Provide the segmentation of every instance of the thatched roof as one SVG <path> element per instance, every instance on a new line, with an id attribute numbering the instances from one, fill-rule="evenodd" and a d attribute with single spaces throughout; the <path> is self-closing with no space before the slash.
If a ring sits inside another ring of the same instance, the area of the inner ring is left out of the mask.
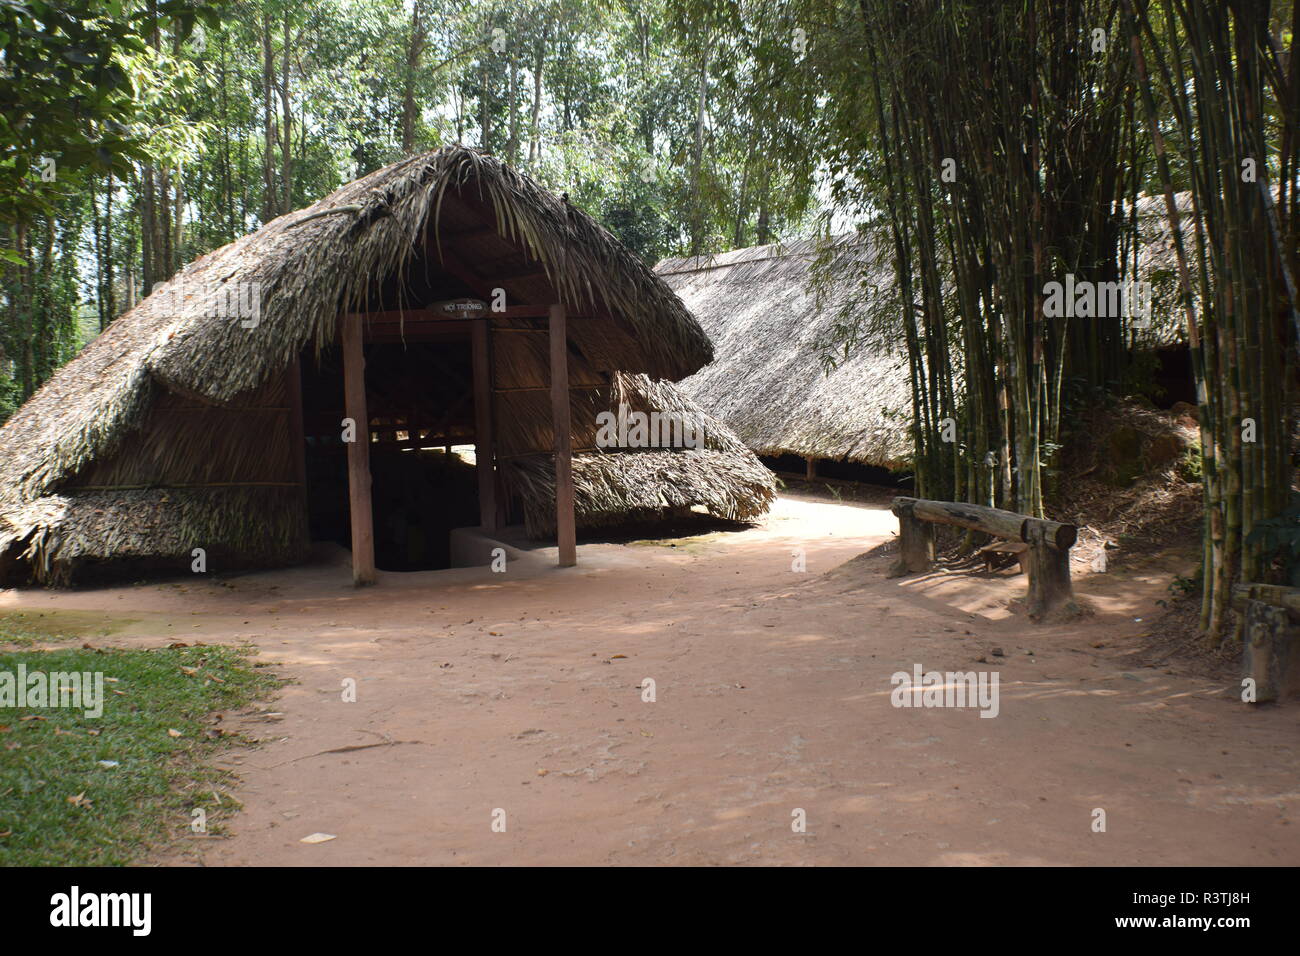
<path id="1" fill-rule="evenodd" d="M 512 304 L 563 302 L 587 320 L 571 322 L 571 342 L 599 368 L 677 379 L 697 369 L 713 357 L 709 339 L 672 291 L 614 237 L 579 210 L 494 158 L 460 147 L 448 147 L 381 169 L 194 262 L 116 321 L 55 375 L 0 428 L 0 559 L 16 544 L 26 543 L 28 559 L 48 565 L 52 549 L 95 557 L 149 547 L 129 530 L 163 504 L 181 511 L 159 517 L 158 532 L 150 539 L 160 550 L 168 533 L 179 547 L 203 536 L 213 516 L 201 518 L 187 500 L 205 501 L 220 511 L 212 482 L 201 490 L 172 489 L 146 504 L 116 487 L 98 499 L 83 479 L 92 464 L 129 452 L 148 421 L 154 429 L 164 396 L 217 410 L 240 407 L 275 380 L 306 347 L 320 352 L 335 340 L 337 319 L 344 312 L 401 308 L 410 273 L 428 272 L 457 255 L 499 267 Z M 260 312 L 253 326 L 225 316 L 218 303 L 229 289 L 260 289 Z M 472 289 L 474 276 L 458 275 Z"/>
<path id="2" fill-rule="evenodd" d="M 911 401 L 905 355 L 861 343 L 846 355 L 836 343 L 836 330 L 863 295 L 863 283 L 891 288 L 894 276 L 888 260 L 874 254 L 853 235 L 836 240 L 825 257 L 824 281 L 814 282 L 814 264 L 820 257 L 816 239 L 747 248 L 711 256 L 664 260 L 655 269 L 700 321 L 716 345 L 717 359 L 681 384 L 683 390 L 709 412 L 732 427 L 747 446 L 761 454 L 856 460 L 882 466 L 901 466 L 912 454 L 907 424 Z M 827 372 L 828 359 L 838 363 Z"/>
<path id="3" fill-rule="evenodd" d="M 715 517 L 738 521 L 753 519 L 765 513 L 776 496 L 775 478 L 728 427 L 702 410 L 676 386 L 641 375 L 616 374 L 611 391 L 611 411 L 624 404 L 633 412 L 672 412 L 695 424 L 698 434 L 703 435 L 703 447 L 672 450 L 646 449 L 611 453 L 598 451 L 574 455 L 575 510 L 578 527 L 589 528 L 651 520 L 698 505 Z M 527 455 L 510 460 L 505 469 L 507 483 L 520 494 L 524 506 L 526 527 L 530 537 L 547 537 L 555 533 L 555 494 L 553 458 L 548 455 Z"/>
<path id="4" fill-rule="evenodd" d="M 716 346 L 716 361 L 680 383 L 684 391 L 735 430 L 749 447 L 762 454 L 854 460 L 885 467 L 903 467 L 912 453 L 907 429 L 911 403 L 906 356 L 900 342 L 882 341 L 871 311 L 893 308 L 894 274 L 888 250 L 852 233 L 828 240 L 809 239 L 734 250 L 716 255 L 664 260 L 655 269 L 700 321 Z M 1163 197 L 1141 197 L 1136 205 L 1140 238 L 1136 277 L 1153 285 L 1153 313 L 1149 327 L 1134 329 L 1138 342 L 1152 348 L 1185 343 L 1174 248 Z M 1190 256 L 1190 193 L 1177 195 Z"/>
<path id="5" fill-rule="evenodd" d="M 343 187 L 305 210 L 279 217 L 253 233 L 200 258 L 114 323 L 46 383 L 0 430 L 0 504 L 34 500 L 89 461 L 106 453 L 142 416 L 158 386 L 219 405 L 263 384 L 310 343 L 322 348 L 334 339 L 338 314 L 364 305 L 371 286 L 404 266 L 449 193 L 475 194 L 491 204 L 499 234 L 522 244 L 543 263 L 552 286 L 572 307 L 606 310 L 627 334 L 609 343 L 620 368 L 676 380 L 711 359 L 710 342 L 680 302 L 642 262 L 588 216 L 494 158 L 460 147 L 448 147 L 384 168 Z M 215 315 L 216 286 L 259 282 L 263 300 L 255 329 Z M 325 215 L 294 225 L 314 213 L 356 205 L 361 211 Z"/>

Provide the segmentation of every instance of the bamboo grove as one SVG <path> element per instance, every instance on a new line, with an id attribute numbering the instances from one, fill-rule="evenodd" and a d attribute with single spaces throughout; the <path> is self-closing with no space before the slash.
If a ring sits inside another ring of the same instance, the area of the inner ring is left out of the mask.
<path id="1" fill-rule="evenodd" d="M 1070 477 L 1058 468 L 1062 434 L 1088 394 L 1122 392 L 1132 370 L 1137 315 L 1070 317 L 1045 308 L 1048 284 L 1065 278 L 1096 283 L 1138 281 L 1139 202 L 1160 195 L 1174 236 L 1183 334 L 1192 353 L 1199 403 L 1205 510 L 1202 627 L 1212 641 L 1223 636 L 1233 582 L 1279 579 L 1288 563 L 1258 526 L 1282 523 L 1293 478 L 1290 441 L 1296 357 L 1296 119 L 1300 93 L 1293 7 L 1254 0 L 1036 0 L 998 5 L 964 0 L 859 0 L 858 94 L 825 125 L 833 136 L 858 123 L 859 153 L 839 152 L 839 167 L 854 184 L 842 189 L 866 205 L 863 228 L 887 249 L 897 278 L 886 308 L 872 313 L 878 332 L 905 341 L 911 385 L 916 491 L 922 497 L 965 500 L 1042 515 L 1046 495 Z M 848 103 L 851 80 L 824 72 Z"/>

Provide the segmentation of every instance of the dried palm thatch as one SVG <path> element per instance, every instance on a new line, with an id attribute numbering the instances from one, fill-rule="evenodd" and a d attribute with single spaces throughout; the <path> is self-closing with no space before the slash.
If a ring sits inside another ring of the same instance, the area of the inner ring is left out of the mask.
<path id="1" fill-rule="evenodd" d="M 193 547 L 200 543 L 213 568 L 268 567 L 292 564 L 306 556 L 307 544 L 299 488 L 236 487 L 205 489 L 139 489 L 46 496 L 7 515 L 11 527 L 28 530 L 22 559 L 30 563 L 36 581 L 57 586 L 71 584 L 74 573 L 99 561 L 144 570 L 189 571 Z"/>
<path id="2" fill-rule="evenodd" d="M 761 454 L 852 460 L 889 468 L 903 467 L 912 453 L 908 429 L 911 402 L 906 355 L 899 342 L 888 342 L 888 325 L 874 321 L 871 310 L 896 308 L 890 251 L 850 233 L 828 241 L 812 239 L 740 249 L 712 256 L 663 260 L 655 269 L 691 309 L 715 344 L 716 361 L 680 383 L 681 389 L 734 429 L 747 446 Z M 1149 326 L 1134 331 L 1140 344 L 1150 348 L 1185 342 L 1172 238 L 1162 197 L 1142 197 L 1137 204 L 1137 278 L 1152 283 L 1153 313 Z M 1185 216 L 1191 213 L 1190 193 L 1176 198 Z"/>
<path id="3" fill-rule="evenodd" d="M 655 269 L 693 312 L 715 343 L 716 361 L 681 383 L 681 388 L 703 408 L 733 428 L 746 446 L 761 454 L 853 460 L 888 467 L 900 466 L 912 454 L 907 428 L 911 400 L 905 354 L 866 344 L 844 354 L 838 334 L 866 286 L 889 287 L 894 280 L 891 265 L 872 254 L 854 235 L 835 240 L 828 253 L 813 239 L 741 249 L 713 256 L 663 260 Z M 828 254 L 836 261 L 832 281 L 814 282 L 813 265 Z"/>
<path id="4" fill-rule="evenodd" d="M 610 391 L 612 411 L 624 404 L 633 412 L 672 412 L 691 424 L 702 440 L 702 448 L 595 451 L 574 455 L 575 516 L 579 528 L 592 528 L 652 521 L 699 506 L 715 517 L 738 521 L 753 520 L 767 511 L 776 495 L 774 477 L 728 427 L 709 415 L 671 383 L 655 381 L 644 375 L 615 374 Z M 504 470 L 507 483 L 523 501 L 526 530 L 534 538 L 546 538 L 555 532 L 555 491 L 553 458 L 539 453 L 509 459 Z"/>
<path id="5" fill-rule="evenodd" d="M 433 256 L 444 255 L 438 226 L 448 208 L 475 208 L 494 218 L 495 235 L 543 267 L 549 298 L 599 318 L 582 327 L 584 351 L 615 367 L 673 379 L 690 373 L 712 358 L 711 343 L 680 301 L 645 265 L 586 215 L 494 158 L 460 147 L 447 147 L 379 170 L 192 263 L 118 320 L 61 369 L 0 430 L 0 561 L 20 548 L 40 578 L 56 578 L 59 558 L 98 557 L 146 547 L 128 532 L 149 513 L 148 493 L 92 500 L 98 492 L 85 477 L 95 463 L 131 452 L 148 424 L 159 434 L 188 413 L 183 404 L 240 411 L 223 426 L 244 437 L 226 442 L 220 461 L 255 460 L 255 445 L 266 436 L 253 397 L 272 385 L 305 347 L 320 351 L 334 341 L 341 313 L 365 309 L 385 284 L 399 286 L 432 237 Z M 186 487 L 171 496 L 151 539 L 160 553 L 174 543 L 180 556 L 214 528 L 226 528 L 223 546 L 250 545 L 258 533 L 278 534 L 277 553 L 287 559 L 300 551 L 304 531 L 264 525 L 280 491 L 238 475 L 246 499 L 261 502 L 236 514 L 229 489 L 209 474 L 203 487 Z M 155 441 L 147 450 L 161 471 L 204 471 L 181 461 L 195 458 L 205 440 L 189 425 L 190 447 Z M 259 308 L 255 323 L 232 318 L 222 302 L 256 287 Z M 104 505 L 126 509 L 113 521 L 92 520 Z M 115 468 L 113 481 L 122 482 L 128 469 Z M 112 492 L 135 490 L 118 483 Z M 249 527 L 232 530 L 241 518 Z"/>

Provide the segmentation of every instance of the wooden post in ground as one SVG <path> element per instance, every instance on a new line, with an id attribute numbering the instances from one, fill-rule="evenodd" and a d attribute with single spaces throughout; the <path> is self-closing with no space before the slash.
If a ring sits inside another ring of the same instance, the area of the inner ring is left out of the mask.
<path id="1" fill-rule="evenodd" d="M 806 457 L 806 479 L 810 481 L 815 479 L 817 475 L 816 459 L 812 457 Z"/>
<path id="2" fill-rule="evenodd" d="M 1288 690 L 1291 657 L 1294 652 L 1290 616 L 1285 608 L 1271 605 L 1254 599 L 1245 602 L 1245 636 L 1243 652 L 1243 676 L 1254 680 L 1255 704 L 1276 701 Z"/>
<path id="3" fill-rule="evenodd" d="M 1024 520 L 1021 533 L 1024 541 L 1028 546 L 1028 609 L 1031 619 L 1037 620 L 1074 602 L 1070 573 L 1069 548 L 1073 543 L 1073 527 L 1045 520 L 1030 518 Z M 1061 548 L 1057 540 L 1062 540 L 1062 528 L 1069 529 L 1070 543 Z"/>
<path id="4" fill-rule="evenodd" d="M 345 415 L 355 423 L 355 439 L 347 448 L 353 575 L 355 586 L 371 585 L 376 581 L 369 453 L 370 437 L 366 401 L 361 319 L 344 318 L 340 332 L 344 369 Z"/>
<path id="5" fill-rule="evenodd" d="M 567 356 L 566 310 L 563 304 L 551 305 L 549 312 L 551 384 L 554 443 L 558 564 L 562 567 L 574 566 L 577 562 L 573 479 L 572 474 L 572 451 L 569 384 Z"/>
<path id="6" fill-rule="evenodd" d="M 1254 687 L 1254 703 L 1281 701 L 1300 690 L 1300 589 L 1259 583 L 1241 583 L 1232 588 L 1232 605 L 1242 619 L 1244 627 L 1243 656 L 1243 677 L 1252 679 Z"/>
<path id="7" fill-rule="evenodd" d="M 480 513 L 480 524 L 484 531 L 498 531 L 498 518 L 493 421 L 490 338 L 490 318 L 474 319 L 471 333 L 475 419 L 475 453 Z"/>
<path id="8" fill-rule="evenodd" d="M 931 524 L 915 515 L 916 498 L 895 498 L 891 510 L 899 520 L 899 536 L 900 556 L 891 572 L 896 576 L 926 571 L 930 568 L 934 559 L 934 536 Z"/>

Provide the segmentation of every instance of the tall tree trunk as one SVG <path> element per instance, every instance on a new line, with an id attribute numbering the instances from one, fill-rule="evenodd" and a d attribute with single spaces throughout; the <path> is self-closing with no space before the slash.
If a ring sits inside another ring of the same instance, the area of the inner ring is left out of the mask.
<path id="1" fill-rule="evenodd" d="M 709 48 L 707 42 L 703 47 L 699 72 L 697 104 L 694 132 L 694 141 L 691 182 L 692 222 L 690 239 L 692 256 L 700 255 L 703 249 L 705 221 L 701 179 L 702 175 L 704 144 L 704 122 L 706 113 Z"/>
<path id="2" fill-rule="evenodd" d="M 116 302 L 115 277 L 113 251 L 113 198 L 116 187 L 114 173 L 110 169 L 107 178 L 104 224 L 105 238 L 104 244 L 105 250 L 105 290 L 106 300 L 104 313 L 109 324 L 117 318 Z"/>
<path id="3" fill-rule="evenodd" d="M 509 165 L 513 166 L 517 165 L 520 146 L 520 138 L 518 100 L 518 84 L 519 74 L 517 60 L 511 47 L 508 71 L 508 136 L 506 148 L 506 160 Z"/>
<path id="4" fill-rule="evenodd" d="M 270 10 L 268 5 L 263 11 L 261 36 L 262 44 L 263 132 L 264 139 L 263 158 L 263 198 L 261 218 L 263 223 L 268 222 L 275 217 L 277 205 L 274 171 L 273 152 L 276 139 L 274 127 L 273 100 L 274 72 L 274 53 L 272 45 Z"/>
<path id="5" fill-rule="evenodd" d="M 530 140 L 528 161 L 530 168 L 534 168 L 541 158 L 540 120 L 543 86 L 544 56 L 549 30 L 549 22 L 543 25 L 541 37 L 535 48 L 533 75 L 533 95 L 530 122 Z"/>
<path id="6" fill-rule="evenodd" d="M 284 214 L 293 210 L 292 186 L 292 133 L 293 125 L 290 95 L 290 53 L 292 48 L 289 11 L 286 7 L 283 23 L 282 77 L 279 90 L 283 117 L 281 127 L 281 155 L 282 197 L 280 212 Z"/>
<path id="7" fill-rule="evenodd" d="M 415 94 L 416 78 L 418 74 L 426 40 L 421 19 L 422 7 L 420 0 L 415 0 L 412 9 L 411 29 L 406 51 L 406 69 L 404 85 L 402 122 L 402 147 L 404 155 L 409 155 L 415 150 L 416 98 Z"/>

